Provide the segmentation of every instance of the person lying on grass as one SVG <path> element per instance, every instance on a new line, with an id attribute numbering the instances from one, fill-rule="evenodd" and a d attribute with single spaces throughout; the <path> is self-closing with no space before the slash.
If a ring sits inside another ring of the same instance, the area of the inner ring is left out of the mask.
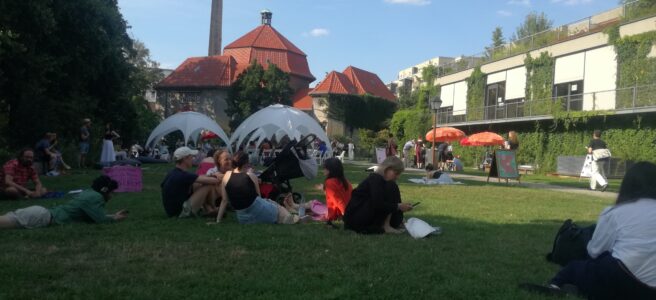
<path id="1" fill-rule="evenodd" d="M 629 169 L 622 182 L 616 204 L 603 210 L 600 216 L 591 240 L 586 246 L 590 259 L 571 262 L 558 272 L 548 285 L 522 284 L 521 288 L 544 294 L 559 296 L 570 293 L 594 299 L 656 299 L 656 186 L 654 182 L 656 175 L 656 165 L 648 162 L 639 162 Z"/>
<path id="2" fill-rule="evenodd" d="M 371 234 L 388 233 L 399 233 L 403 232 L 401 229 L 403 221 L 403 213 L 412 210 L 412 205 L 407 203 L 401 203 L 400 192 L 396 181 L 404 170 L 404 164 L 397 156 L 390 156 L 383 161 L 378 167 L 375 172 L 371 174 L 353 190 L 350 202 L 348 204 L 344 216 L 345 229 L 353 230 L 359 233 Z"/>
<path id="3" fill-rule="evenodd" d="M 222 199 L 216 219 L 216 223 L 220 223 L 225 212 L 228 202 L 236 212 L 238 223 L 245 224 L 263 223 L 270 224 L 295 224 L 302 220 L 307 220 L 309 216 L 302 218 L 292 214 L 284 207 L 269 199 L 265 199 L 260 196 L 259 181 L 255 175 L 246 171 L 249 170 L 249 155 L 243 152 L 238 152 L 233 157 L 232 165 L 233 169 L 229 171 L 223 176 L 221 188 L 222 195 Z"/>
<path id="4" fill-rule="evenodd" d="M 430 164 L 427 164 L 425 168 L 426 174 L 426 179 L 438 179 L 442 174 L 442 172 L 435 170 L 433 165 L 429 163 Z"/>
<path id="5" fill-rule="evenodd" d="M 45 195 L 48 191 L 43 186 L 36 171 L 33 166 L 34 156 L 34 151 L 30 148 L 23 148 L 18 154 L 16 158 L 9 161 L 0 169 L 0 199 L 5 198 L 15 199 L 24 198 L 39 198 Z M 27 184 L 30 180 L 34 185 L 34 189 L 29 189 Z"/>
<path id="6" fill-rule="evenodd" d="M 121 210 L 112 215 L 107 214 L 105 210 L 105 203 L 111 199 L 114 190 L 118 189 L 118 183 L 107 176 L 103 175 L 94 180 L 90 189 L 84 191 L 74 197 L 69 203 L 57 206 L 50 209 L 40 206 L 32 206 L 10 212 L 4 215 L 0 216 L 0 229 L 19 228 L 25 228 L 30 229 L 35 228 L 46 227 L 53 224 L 67 224 L 74 222 L 109 223 L 124 220 L 127 216 L 127 210 Z"/>
<path id="7" fill-rule="evenodd" d="M 343 218 L 346 207 L 350 200 L 353 189 L 351 183 L 345 178 L 343 166 L 341 162 L 338 158 L 329 158 L 324 161 L 323 168 L 323 173 L 326 178 L 323 185 L 319 184 L 316 188 L 325 192 L 326 205 L 327 209 L 327 214 L 325 220 L 331 226 L 333 221 Z M 293 202 L 291 195 L 286 197 L 284 203 L 286 208 L 291 211 L 298 211 L 299 205 Z M 311 209 L 312 201 L 304 203 L 307 210 Z"/>
<path id="8" fill-rule="evenodd" d="M 161 184 L 163 205 L 167 216 L 172 217 L 186 218 L 195 216 L 210 215 L 216 212 L 215 200 L 219 197 L 219 187 L 220 181 L 215 177 L 195 174 L 186 171 L 192 167 L 194 158 L 199 152 L 186 147 L 181 147 L 175 150 L 174 155 L 176 162 L 175 168 L 169 172 Z"/>

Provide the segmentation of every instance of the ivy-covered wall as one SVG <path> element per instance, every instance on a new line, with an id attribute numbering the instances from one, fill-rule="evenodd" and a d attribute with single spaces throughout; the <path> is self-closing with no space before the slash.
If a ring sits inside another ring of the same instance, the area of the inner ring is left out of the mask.
<path id="1" fill-rule="evenodd" d="M 486 81 L 486 74 L 481 71 L 481 67 L 478 65 L 467 79 L 467 92 L 466 113 L 468 121 L 483 120 L 483 112 L 482 108 L 484 104 L 485 91 Z"/>
<path id="2" fill-rule="evenodd" d="M 656 43 L 656 31 L 620 38 L 619 33 L 619 27 L 616 26 L 608 30 L 609 42 L 614 45 L 617 56 L 618 69 L 617 84 L 618 89 L 634 87 L 639 87 L 656 83 L 656 57 L 647 57 Z M 616 99 L 618 108 L 627 108 L 633 105 L 633 95 L 634 91 L 631 89 L 618 90 Z M 640 93 L 653 93 L 653 89 L 644 89 L 638 88 L 636 91 L 637 105 L 643 106 L 656 104 L 656 96 Z"/>
<path id="3" fill-rule="evenodd" d="M 362 128 L 374 130 L 378 130 L 387 126 L 385 123 L 394 113 L 397 107 L 396 103 L 377 97 L 368 94 L 362 95 L 342 95 L 332 94 L 328 96 L 328 117 L 332 119 L 341 121 L 347 126 L 354 128 Z"/>
<path id="4" fill-rule="evenodd" d="M 464 129 L 466 133 L 473 133 L 485 130 L 490 130 L 501 134 L 507 138 L 507 132 L 511 130 L 517 131 L 520 143 L 520 147 L 517 153 L 517 160 L 519 164 L 527 164 L 538 166 L 541 173 L 555 172 L 558 156 L 575 155 L 585 155 L 587 146 L 595 129 L 602 130 L 602 139 L 606 141 L 614 157 L 630 161 L 649 161 L 656 162 L 656 114 L 645 114 L 643 115 L 633 115 L 615 116 L 608 118 L 604 116 L 594 116 L 567 128 L 561 124 L 556 126 L 553 121 L 531 122 L 520 124 L 496 124 L 492 126 L 472 126 Z M 454 145 L 455 153 L 461 155 L 466 165 L 472 166 L 479 163 L 485 151 L 485 147 L 465 147 Z"/>

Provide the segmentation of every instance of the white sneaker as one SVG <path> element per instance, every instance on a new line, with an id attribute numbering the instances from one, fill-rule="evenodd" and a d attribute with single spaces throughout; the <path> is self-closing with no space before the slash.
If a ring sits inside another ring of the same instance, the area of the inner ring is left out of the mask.
<path id="1" fill-rule="evenodd" d="M 179 218 L 188 218 L 193 216 L 192 208 L 191 205 L 188 200 L 184 202 L 182 207 L 182 211 L 179 216 Z"/>

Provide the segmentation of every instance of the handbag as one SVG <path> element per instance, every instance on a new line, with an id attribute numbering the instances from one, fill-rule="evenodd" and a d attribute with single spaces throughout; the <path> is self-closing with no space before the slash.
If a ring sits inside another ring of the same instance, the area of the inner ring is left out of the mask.
<path id="1" fill-rule="evenodd" d="M 603 159 L 609 158 L 611 157 L 611 153 L 609 149 L 598 149 L 593 151 L 592 150 L 593 160 L 596 161 Z"/>
<path id="2" fill-rule="evenodd" d="M 587 250 L 587 244 L 591 239 L 596 226 L 592 225 L 587 227 L 580 227 L 570 219 L 567 219 L 562 225 L 556 234 L 551 253 L 547 254 L 546 259 L 551 262 L 564 266 L 570 262 L 576 260 L 581 260 L 589 258 Z"/>

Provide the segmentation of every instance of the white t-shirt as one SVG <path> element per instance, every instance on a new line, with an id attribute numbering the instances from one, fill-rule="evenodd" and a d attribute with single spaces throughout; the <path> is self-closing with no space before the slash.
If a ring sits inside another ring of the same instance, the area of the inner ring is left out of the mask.
<path id="1" fill-rule="evenodd" d="M 404 151 L 408 151 L 412 148 L 413 148 L 415 144 L 414 143 L 413 141 L 407 141 L 404 145 L 403 149 Z"/>
<path id="2" fill-rule="evenodd" d="M 587 247 L 588 252 L 591 257 L 595 258 L 605 251 L 611 252 L 612 256 L 622 261 L 635 277 L 644 283 L 652 287 L 656 287 L 656 199 L 641 199 L 635 202 L 608 207 L 601 213 L 592 238 Z"/>

